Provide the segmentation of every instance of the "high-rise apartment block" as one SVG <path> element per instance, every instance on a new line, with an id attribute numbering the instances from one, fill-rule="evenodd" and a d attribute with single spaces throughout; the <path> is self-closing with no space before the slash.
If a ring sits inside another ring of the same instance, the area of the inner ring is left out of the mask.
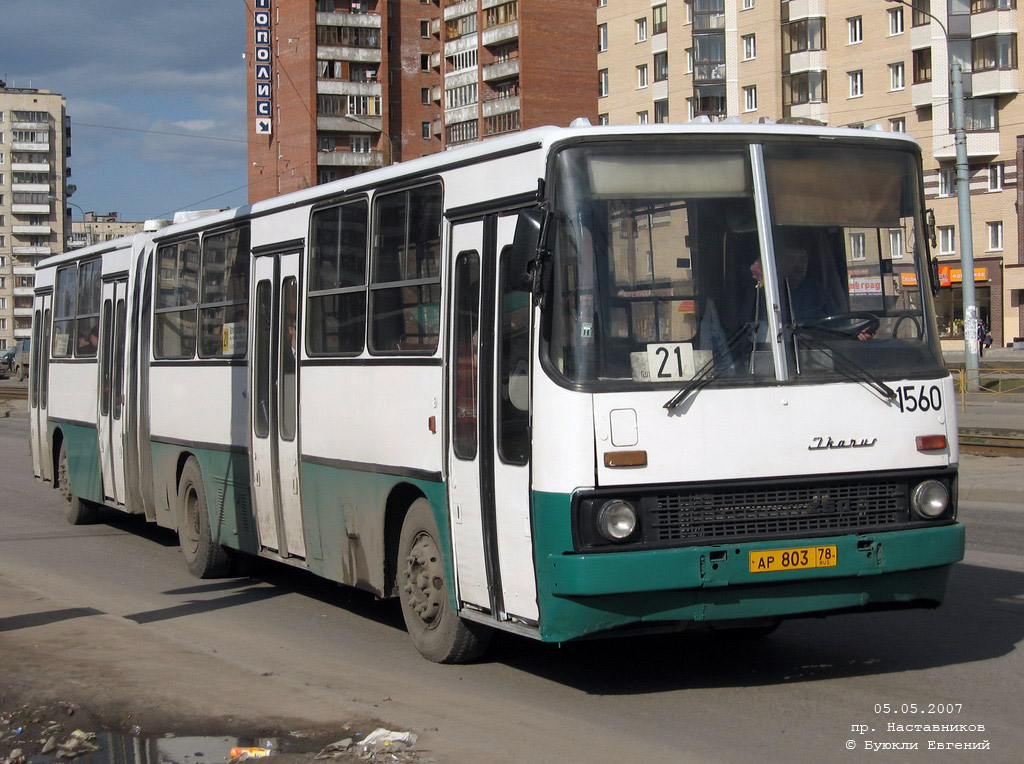
<path id="1" fill-rule="evenodd" d="M 714 120 L 733 116 L 752 123 L 759 119 L 808 118 L 834 126 L 870 127 L 905 132 L 920 141 L 924 156 L 926 203 L 936 216 L 941 287 L 937 302 L 944 344 L 962 346 L 963 328 L 960 257 L 949 73 L 951 60 L 960 62 L 964 75 L 975 279 L 979 316 L 989 326 L 998 345 L 1024 335 L 1024 231 L 1018 211 L 1024 201 L 1017 171 L 1024 159 L 1024 102 L 1019 98 L 1018 17 L 1015 0 L 909 0 L 905 3 L 864 0 L 597 0 L 599 119 L 607 123 L 682 122 L 704 115 Z"/>
<path id="2" fill-rule="evenodd" d="M 594 19 L 594 0 L 260 0 L 251 0 L 249 22 L 249 195 L 253 201 L 494 136 L 546 124 L 568 124 L 575 116 L 596 119 Z"/>
<path id="3" fill-rule="evenodd" d="M 65 100 L 61 95 L 38 89 L 9 87 L 0 80 L 0 350 L 9 347 L 16 340 L 30 337 L 36 261 L 44 257 L 64 250 L 65 229 L 68 222 L 64 200 L 66 196 L 67 158 L 70 154 L 70 122 L 65 113 Z"/>

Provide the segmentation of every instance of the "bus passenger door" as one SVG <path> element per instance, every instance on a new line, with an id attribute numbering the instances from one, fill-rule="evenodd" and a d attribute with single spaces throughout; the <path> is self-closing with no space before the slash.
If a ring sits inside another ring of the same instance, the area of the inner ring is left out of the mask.
<path id="1" fill-rule="evenodd" d="M 516 216 L 489 215 L 483 219 L 454 225 L 451 238 L 454 269 L 449 357 L 449 498 L 460 600 L 490 612 L 495 619 L 535 622 L 538 616 L 530 507 L 529 373 L 530 363 L 530 293 L 516 290 L 506 274 L 507 250 L 514 237 Z"/>
<path id="2" fill-rule="evenodd" d="M 126 302 L 127 280 L 103 282 L 102 291 L 99 359 L 98 412 L 97 432 L 104 497 L 117 504 L 125 504 L 123 425 L 124 375 L 126 336 Z"/>
<path id="3" fill-rule="evenodd" d="M 52 294 L 46 292 L 37 298 L 33 319 L 29 368 L 30 441 L 34 475 L 48 481 L 53 481 L 52 464 L 48 457 L 47 404 L 47 387 L 49 352 Z"/>
<path id="4" fill-rule="evenodd" d="M 249 386 L 252 472 L 252 496 L 261 546 L 284 557 L 306 557 L 301 513 L 297 395 L 299 366 L 298 276 L 299 258 L 298 253 L 256 257 L 252 276 L 255 282 L 250 355 L 251 361 Z"/>

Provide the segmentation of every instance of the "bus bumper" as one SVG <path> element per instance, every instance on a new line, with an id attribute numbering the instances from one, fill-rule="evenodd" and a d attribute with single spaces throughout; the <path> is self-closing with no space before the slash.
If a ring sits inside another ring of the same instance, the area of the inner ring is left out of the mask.
<path id="1" fill-rule="evenodd" d="M 548 554 L 538 558 L 538 579 L 541 610 L 541 637 L 550 641 L 562 641 L 622 626 L 758 618 L 886 607 L 936 606 L 943 600 L 950 564 L 963 559 L 964 527 L 958 523 L 939 527 L 868 534 L 600 554 Z M 750 572 L 750 552 L 835 545 L 836 566 L 773 572 Z"/>

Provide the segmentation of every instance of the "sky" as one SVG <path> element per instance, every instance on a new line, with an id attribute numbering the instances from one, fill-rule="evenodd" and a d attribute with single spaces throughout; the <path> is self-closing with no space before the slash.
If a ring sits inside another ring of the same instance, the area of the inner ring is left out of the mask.
<path id="1" fill-rule="evenodd" d="M 210 209 L 239 206 L 247 201 L 246 63 L 244 57 L 248 0 L 0 0 L 0 78 L 10 87 L 31 87 L 64 95 L 72 127 L 69 183 L 78 187 L 69 200 L 86 211 L 117 212 L 123 222 L 170 217 L 181 209 Z M 80 219 L 80 211 L 72 207 L 74 220 Z"/>

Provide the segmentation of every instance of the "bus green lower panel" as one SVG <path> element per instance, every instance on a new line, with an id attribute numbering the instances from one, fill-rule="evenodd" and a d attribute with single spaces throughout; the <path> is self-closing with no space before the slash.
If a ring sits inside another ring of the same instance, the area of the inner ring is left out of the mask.
<path id="1" fill-rule="evenodd" d="M 950 565 L 963 558 L 964 530 L 962 525 L 847 536 L 636 551 L 577 554 L 572 552 L 568 496 L 535 493 L 534 500 L 541 635 L 547 641 L 563 641 L 614 628 L 685 621 L 709 621 L 805 614 L 874 606 L 939 604 L 943 599 Z M 835 545 L 835 566 L 776 572 L 750 572 L 750 552 Z"/>
<path id="2" fill-rule="evenodd" d="M 60 429 L 68 461 L 71 487 L 74 494 L 80 498 L 99 503 L 104 501 L 97 431 L 95 427 L 62 422 L 58 424 L 48 423 L 49 437 L 48 442 L 53 443 L 55 430 Z"/>

